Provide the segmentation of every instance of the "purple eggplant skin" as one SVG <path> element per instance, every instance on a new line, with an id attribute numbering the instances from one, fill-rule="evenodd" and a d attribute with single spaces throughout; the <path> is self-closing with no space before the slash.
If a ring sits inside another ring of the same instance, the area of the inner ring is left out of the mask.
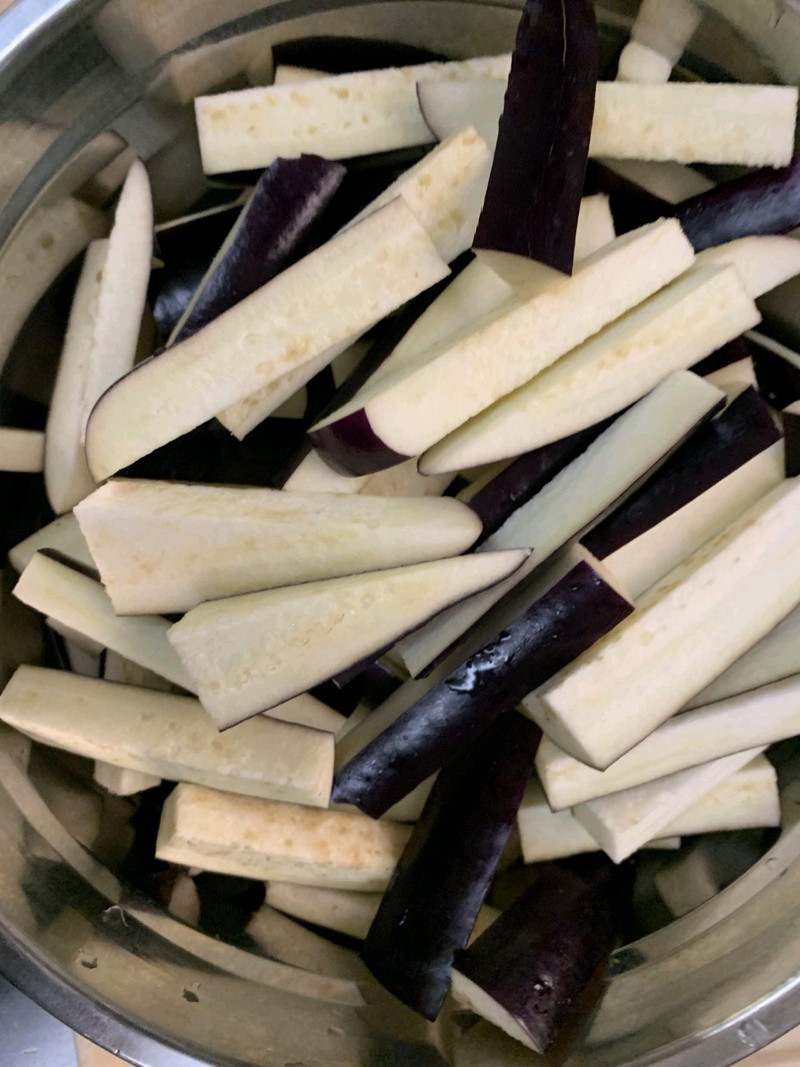
<path id="1" fill-rule="evenodd" d="M 800 368 L 778 354 L 762 346 L 753 338 L 748 338 L 753 358 L 756 376 L 761 393 L 769 403 L 778 410 L 782 410 L 800 400 Z"/>
<path id="2" fill-rule="evenodd" d="M 743 335 L 724 345 L 689 369 L 694 373 L 703 377 L 714 373 L 723 368 L 750 358 L 752 354 L 747 340 Z"/>
<path id="3" fill-rule="evenodd" d="M 785 168 L 766 167 L 715 187 L 680 203 L 674 213 L 696 252 L 747 236 L 785 233 L 800 226 L 800 155 Z"/>
<path id="4" fill-rule="evenodd" d="M 674 205 L 652 193 L 637 183 L 623 176 L 603 163 L 596 160 L 590 160 L 587 171 L 586 191 L 607 193 L 617 235 L 632 231 L 659 218 L 672 216 L 676 210 Z"/>
<path id="5" fill-rule="evenodd" d="M 345 476 L 361 476 L 398 465 L 412 457 L 399 453 L 388 447 L 374 432 L 364 410 L 360 409 L 338 421 L 316 430 L 309 431 L 310 443 L 332 469 Z"/>
<path id="6" fill-rule="evenodd" d="M 183 341 L 264 285 L 307 252 L 314 242 L 315 231 L 321 218 L 347 173 L 343 165 L 312 155 L 302 155 L 296 159 L 278 159 L 263 172 L 237 224 L 232 243 L 204 285 L 191 312 L 178 333 L 174 343 Z"/>
<path id="7" fill-rule="evenodd" d="M 459 752 L 479 738 L 496 719 L 610 631 L 633 611 L 631 603 L 610 586 L 587 560 L 580 561 L 511 624 L 430 689 L 335 774 L 332 798 L 336 803 L 350 803 L 376 819 Z"/>
<path id="8" fill-rule="evenodd" d="M 436 1019 L 448 990 L 454 953 L 465 947 L 511 831 L 542 735 L 535 725 L 513 711 L 501 716 L 472 744 L 452 758 L 439 774 L 392 878 L 364 944 L 361 955 L 374 977 L 402 1002 L 430 1020 Z"/>
<path id="9" fill-rule="evenodd" d="M 567 274 L 572 273 L 576 230 L 586 171 L 598 73 L 597 30 L 593 6 L 589 0 L 526 0 L 516 39 L 492 169 L 473 247 L 519 255 L 542 263 Z"/>
<path id="10" fill-rule="evenodd" d="M 475 544 L 479 544 L 496 531 L 516 509 L 524 505 L 566 466 L 580 455 L 610 424 L 610 419 L 557 441 L 530 451 L 518 457 L 469 500 L 468 505 L 479 517 L 483 523 L 483 533 Z"/>
<path id="11" fill-rule="evenodd" d="M 628 869 L 620 870 L 602 854 L 571 861 L 544 865 L 533 885 L 466 950 L 457 953 L 454 969 L 474 983 L 513 1017 L 539 1053 L 547 1052 L 563 1025 L 574 1022 L 574 1006 L 599 970 L 605 970 L 617 939 L 630 881 Z"/>
<path id="12" fill-rule="evenodd" d="M 583 546 L 602 560 L 655 526 L 779 440 L 781 435 L 764 401 L 752 387 L 748 387 L 716 418 L 701 426 L 644 485 L 582 539 Z"/>
<path id="13" fill-rule="evenodd" d="M 800 403 L 794 403 L 782 411 L 782 418 L 785 440 L 785 457 L 786 477 L 791 478 L 800 475 Z"/>

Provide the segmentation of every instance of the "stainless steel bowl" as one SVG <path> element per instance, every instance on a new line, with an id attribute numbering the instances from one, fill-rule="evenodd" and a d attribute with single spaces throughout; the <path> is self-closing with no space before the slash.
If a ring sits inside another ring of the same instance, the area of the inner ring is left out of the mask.
<path id="1" fill-rule="evenodd" d="M 524 1064 L 529 1055 L 510 1042 L 480 1043 L 481 1029 L 462 1034 L 450 1009 L 434 1027 L 401 1009 L 376 987 L 340 982 L 334 990 L 317 978 L 212 938 L 178 922 L 130 889 L 76 843 L 45 801 L 42 785 L 16 760 L 7 736 L 0 734 L 0 971 L 68 1025 L 136 1063 L 186 1063 L 189 1056 L 215 1064 L 273 1067 Z M 0 20 L 0 273 L 8 267 L 9 240 L 33 234 L 46 243 L 53 235 L 36 229 L 37 219 L 73 195 L 102 207 L 119 187 L 128 145 L 149 162 L 159 216 L 166 219 L 194 203 L 208 188 L 200 170 L 189 101 L 198 93 L 268 76 L 270 45 L 310 36 L 384 38 L 460 57 L 508 49 L 519 13 L 517 0 L 183 0 L 18 0 Z M 597 1067 L 652 1064 L 717 1067 L 735 1062 L 800 1022 L 800 789 L 800 749 L 790 743 L 779 750 L 785 813 L 783 836 L 754 868 L 707 905 L 617 953 L 610 987 L 588 1035 L 569 1063 Z M 689 72 L 747 80 L 796 82 L 800 76 L 800 12 L 794 3 L 771 0 L 708 0 L 706 18 L 686 62 Z M 11 577 L 7 570 L 0 592 L 0 682 L 19 663 L 40 657 L 42 634 L 37 621 L 9 598 Z M 2 374 L 5 387 L 23 379 L 29 396 L 46 386 L 48 345 L 33 332 Z M 17 475 L 0 481 L 2 548 L 12 543 L 17 520 L 37 504 L 36 492 Z M 619 47 L 636 6 L 634 0 L 606 0 L 597 6 L 607 58 Z M 796 344 L 800 329 L 795 288 L 790 285 L 764 302 L 773 330 Z M 17 283 L 37 295 L 36 256 Z"/>

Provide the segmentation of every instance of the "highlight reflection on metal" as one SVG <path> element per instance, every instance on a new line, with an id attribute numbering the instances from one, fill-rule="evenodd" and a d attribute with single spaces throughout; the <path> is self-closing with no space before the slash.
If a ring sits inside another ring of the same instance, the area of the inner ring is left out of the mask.
<path id="1" fill-rule="evenodd" d="M 135 153 L 147 160 L 161 220 L 218 194 L 200 171 L 191 106 L 194 94 L 270 80 L 272 45 L 307 36 L 385 38 L 457 57 L 501 51 L 512 43 L 519 9 L 518 0 L 355 0 L 229 0 L 17 0 L 0 22 L 0 368 L 17 327 L 52 280 L 107 226 L 106 213 Z M 372 984 L 319 976 L 216 940 L 167 916 L 157 905 L 133 894 L 68 832 L 42 797 L 45 779 L 26 772 L 24 757 L 0 729 L 0 969 L 74 1028 L 140 1062 L 155 1060 L 153 1039 L 172 1046 L 171 1063 L 186 1064 L 188 1055 L 221 1064 L 324 1067 L 487 1063 L 507 1067 L 525 1061 L 518 1047 L 483 1025 L 463 1033 L 449 1007 L 435 1028 L 410 1015 Z M 780 749 L 786 820 L 781 839 L 753 870 L 709 904 L 616 954 L 614 979 L 583 1047 L 569 1062 L 576 1067 L 656 1064 L 711 1067 L 732 1063 L 800 1021 L 800 824 L 800 747 L 789 744 Z M 788 3 L 776 28 L 774 5 L 766 0 L 710 0 L 691 64 L 697 73 L 722 70 L 741 80 L 800 81 L 800 13 Z M 58 325 L 13 350 L 0 377 L 0 388 L 45 403 L 58 341 Z M 0 586 L 0 683 L 18 663 L 39 658 L 43 634 L 36 619 L 10 598 L 11 576 L 7 570 Z M 603 0 L 599 7 L 604 55 L 612 60 L 636 0 Z M 34 494 L 18 494 L 2 482 L 0 550 L 4 559 L 16 519 L 40 505 Z M 800 339 L 800 321 L 791 285 L 764 305 L 785 339 Z"/>

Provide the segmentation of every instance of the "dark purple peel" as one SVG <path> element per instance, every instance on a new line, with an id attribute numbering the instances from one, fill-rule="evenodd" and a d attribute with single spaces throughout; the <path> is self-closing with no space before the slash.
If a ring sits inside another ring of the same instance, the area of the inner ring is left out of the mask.
<path id="1" fill-rule="evenodd" d="M 672 216 L 675 212 L 675 206 L 604 164 L 590 159 L 587 172 L 587 190 L 606 193 L 609 197 L 609 203 L 617 234 L 622 235 L 660 218 Z"/>
<path id="2" fill-rule="evenodd" d="M 782 417 L 785 440 L 785 472 L 788 479 L 800 475 L 800 402 L 796 402 L 783 410 Z"/>
<path id="3" fill-rule="evenodd" d="M 555 442 L 530 451 L 518 457 L 469 500 L 468 505 L 479 517 L 483 523 L 483 533 L 475 544 L 479 544 L 496 531 L 516 509 L 525 504 L 565 467 L 582 453 L 612 423 L 610 419 Z"/>
<path id="4" fill-rule="evenodd" d="M 451 760 L 439 775 L 395 871 L 363 947 L 362 957 L 373 975 L 401 1001 L 432 1021 L 438 1015 L 450 984 L 450 971 L 456 951 L 465 947 L 515 821 L 541 735 L 536 726 L 513 711 L 499 718 L 477 741 Z"/>
<path id="5" fill-rule="evenodd" d="M 780 431 L 776 426 L 765 403 L 753 388 L 749 386 L 718 417 L 702 425 L 643 486 L 581 540 L 584 547 L 602 560 L 654 527 L 780 439 Z"/>
<path id="6" fill-rule="evenodd" d="M 680 203 L 673 211 L 696 252 L 740 238 L 752 235 L 782 234 L 800 226 L 800 157 L 796 157 L 789 166 L 780 169 L 766 167 L 715 187 Z"/>
<path id="7" fill-rule="evenodd" d="M 332 469 L 346 476 L 358 476 L 370 474 L 399 464 L 411 458 L 388 447 L 373 431 L 367 415 L 363 409 L 358 409 L 345 417 L 324 427 L 308 432 L 311 445 Z"/>
<path id="8" fill-rule="evenodd" d="M 733 364 L 738 363 L 751 357 L 751 350 L 745 337 L 741 336 L 727 343 L 690 368 L 692 372 L 704 377 Z"/>
<path id="9" fill-rule="evenodd" d="M 396 720 L 335 773 L 332 800 L 352 804 L 372 817 L 379 817 L 483 733 L 500 716 L 615 627 L 633 610 L 631 603 L 610 586 L 588 561 L 582 560 L 506 628 L 412 704 Z"/>
<path id="10" fill-rule="evenodd" d="M 445 61 L 448 57 L 423 47 L 377 38 L 357 38 L 333 36 L 316 36 L 278 43 L 273 46 L 273 60 L 275 65 L 287 65 L 318 70 L 333 74 L 337 74 L 440 61 Z"/>
<path id="11" fill-rule="evenodd" d="M 231 242 L 222 258 L 205 282 L 188 317 L 172 343 L 183 341 L 264 285 L 311 249 L 319 223 L 347 172 L 342 165 L 311 155 L 302 155 L 296 159 L 278 159 L 264 171 L 235 224 Z"/>
<path id="12" fill-rule="evenodd" d="M 489 183 L 474 242 L 474 248 L 520 255 L 568 274 L 572 272 L 576 229 L 586 170 L 598 72 L 597 31 L 593 5 L 587 0 L 526 0 L 518 30 Z"/>
<path id="13" fill-rule="evenodd" d="M 629 873 L 616 867 L 603 855 L 546 865 L 532 886 L 456 959 L 453 981 L 454 992 L 458 993 L 460 976 L 464 976 L 514 1020 L 537 1053 L 546 1052 L 566 1022 L 574 1026 L 574 1006 L 599 970 L 605 970 L 620 929 L 620 917 L 628 898 Z"/>
<path id="14" fill-rule="evenodd" d="M 782 410 L 800 399 L 800 355 L 790 353 L 796 361 L 770 349 L 759 343 L 757 339 L 751 335 L 748 339 L 752 354 L 759 388 L 766 400 L 776 408 Z"/>

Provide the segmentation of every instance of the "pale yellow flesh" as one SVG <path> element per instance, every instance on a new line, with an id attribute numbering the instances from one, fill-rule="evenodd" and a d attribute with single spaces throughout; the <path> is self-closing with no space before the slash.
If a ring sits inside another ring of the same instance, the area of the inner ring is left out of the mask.
<path id="1" fill-rule="evenodd" d="M 44 435 L 38 431 L 0 427 L 0 471 L 19 473 L 37 473 L 43 471 L 44 461 Z"/>

